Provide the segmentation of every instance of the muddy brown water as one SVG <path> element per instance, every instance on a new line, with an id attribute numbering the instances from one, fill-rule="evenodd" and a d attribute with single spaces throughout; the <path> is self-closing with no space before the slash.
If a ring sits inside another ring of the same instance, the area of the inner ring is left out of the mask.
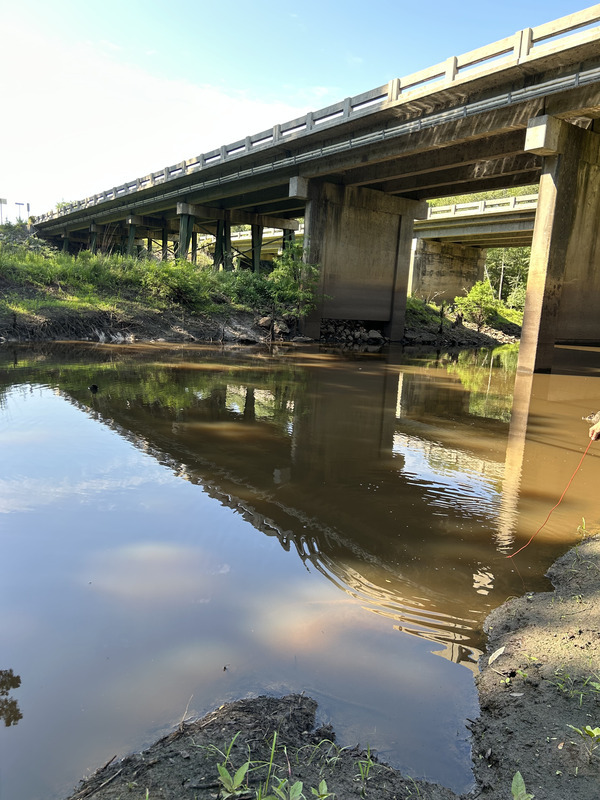
<path id="1" fill-rule="evenodd" d="M 514 561 L 506 557 L 529 538 L 558 499 L 587 444 L 585 415 L 600 409 L 600 352 L 562 348 L 556 374 L 517 378 L 515 348 L 448 355 L 437 353 L 340 353 L 319 348 L 259 350 L 192 347 L 60 345 L 5 347 L 0 352 L 1 669 L 19 677 L 2 696 L 5 724 L 0 730 L 0 797 L 21 800 L 66 796 L 80 778 L 115 756 L 143 748 L 182 720 L 239 697 L 304 691 L 319 701 L 319 720 L 334 724 L 340 744 L 363 744 L 406 773 L 464 791 L 472 785 L 467 719 L 478 715 L 473 678 L 483 643 L 484 616 L 508 597 L 548 588 L 545 569 L 578 538 L 578 525 L 595 526 L 600 468 L 600 444 L 588 454 L 566 497 L 534 542 Z"/>

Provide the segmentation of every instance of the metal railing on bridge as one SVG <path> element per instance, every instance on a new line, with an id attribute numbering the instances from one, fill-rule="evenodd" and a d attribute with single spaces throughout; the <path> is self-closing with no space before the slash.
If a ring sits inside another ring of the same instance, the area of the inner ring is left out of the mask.
<path id="1" fill-rule="evenodd" d="M 412 101 L 451 87 L 568 49 L 600 39 L 600 3 L 583 10 L 533 28 L 526 28 L 510 36 L 421 70 L 383 85 L 247 137 L 92 196 L 37 217 L 36 221 L 41 223 L 123 197 L 267 148 L 276 146 L 296 138 L 379 111 L 388 105 Z M 558 78 L 549 85 L 533 85 L 508 93 L 507 98 L 492 98 L 469 105 L 469 114 L 495 107 L 499 103 L 525 100 L 575 85 L 596 82 L 600 76 L 600 68 L 594 68 Z M 463 109 L 451 109 L 428 119 L 432 125 L 435 118 L 449 120 Z M 264 172 L 264 167 L 239 170 L 236 177 L 240 179 Z M 422 128 L 422 119 L 400 125 L 403 133 Z M 301 163 L 314 157 L 315 153 L 309 152 L 294 158 L 293 163 Z M 321 147 L 315 152 L 320 155 L 336 152 L 336 144 L 329 147 Z M 373 134 L 353 138 L 355 146 L 366 142 Z M 220 184 L 220 178 L 204 182 L 204 188 Z M 389 135 L 397 135 L 400 128 L 395 128 Z M 384 139 L 386 131 L 377 133 Z"/>
<path id="2" fill-rule="evenodd" d="M 462 203 L 439 206 L 429 206 L 427 220 L 461 216 L 473 216 L 485 214 L 499 214 L 517 211 L 533 211 L 537 208 L 538 194 L 525 195 L 478 200 Z"/>

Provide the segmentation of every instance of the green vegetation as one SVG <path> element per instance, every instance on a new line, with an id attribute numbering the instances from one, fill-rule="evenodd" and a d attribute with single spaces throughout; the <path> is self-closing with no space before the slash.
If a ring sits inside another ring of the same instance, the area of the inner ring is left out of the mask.
<path id="1" fill-rule="evenodd" d="M 239 731 L 223 751 L 213 744 L 204 749 L 211 754 L 216 755 L 219 760 L 216 766 L 220 788 L 219 796 L 225 800 L 238 797 L 253 798 L 257 800 L 307 800 L 302 780 L 291 780 L 289 755 L 285 746 L 279 746 L 277 732 L 275 731 L 272 738 L 269 761 L 253 761 L 249 752 L 245 761 L 236 769 L 232 764 L 231 753 L 239 735 Z M 321 778 L 317 787 L 311 787 L 309 796 L 318 800 L 335 800 L 335 793 L 329 791 L 325 778 Z M 309 756 L 309 761 L 321 756 L 319 744 L 310 748 L 315 752 Z M 250 788 L 250 776 L 257 772 L 256 788 Z M 277 756 L 283 756 L 285 767 L 279 766 L 276 762 Z M 367 761 L 372 767 L 375 763 L 368 752 Z M 279 777 L 278 772 L 286 771 L 289 777 Z M 322 767 L 331 765 L 326 758 Z M 335 749 L 341 749 L 330 743 Z"/>
<path id="2" fill-rule="evenodd" d="M 184 260 L 159 261 L 154 259 L 119 255 L 96 255 L 84 250 L 76 256 L 56 251 L 29 234 L 24 223 L 0 226 L 0 280 L 3 286 L 3 298 L 0 302 L 0 313 L 19 314 L 38 314 L 48 309 L 78 311 L 119 309 L 130 302 L 156 310 L 179 308 L 188 313 L 213 313 L 229 306 L 237 310 L 249 310 L 280 315 L 296 321 L 306 315 L 313 307 L 318 278 L 318 265 L 304 263 L 302 245 L 295 245 L 275 259 L 272 273 L 257 275 L 247 270 L 217 271 L 206 259 L 198 265 Z"/>
<path id="3" fill-rule="evenodd" d="M 495 297 L 490 281 L 478 281 L 465 297 L 455 297 L 454 302 L 455 306 L 465 319 L 475 324 L 478 331 L 485 325 L 501 328 L 508 322 L 520 325 L 522 321 L 522 313 L 515 308 L 510 308 Z"/>
<path id="4" fill-rule="evenodd" d="M 513 796 L 513 800 L 533 800 L 534 796 L 533 794 L 527 792 L 524 780 L 519 770 L 514 776 L 512 781 L 511 792 Z"/>
<path id="5" fill-rule="evenodd" d="M 319 277 L 319 266 L 305 262 L 302 244 L 296 243 L 288 247 L 281 255 L 273 259 L 274 269 L 267 277 L 269 289 L 269 295 L 273 311 L 280 314 L 287 314 L 291 311 L 294 318 L 298 319 L 304 317 L 315 308 L 315 295 L 317 290 Z"/>
<path id="6" fill-rule="evenodd" d="M 491 248 L 487 251 L 485 269 L 487 278 L 497 299 L 505 303 L 508 308 L 523 310 L 525 301 L 525 295 L 531 247 L 505 247 L 503 248 Z M 428 201 L 429 205 L 434 207 L 472 203 L 487 200 L 536 194 L 539 190 L 537 185 L 526 186 L 481 192 L 465 195 L 458 195 Z"/>
<path id="7" fill-rule="evenodd" d="M 600 675 L 596 673 L 580 677 L 574 677 L 562 667 L 558 667 L 555 671 L 554 675 L 556 680 L 549 682 L 553 685 L 561 692 L 570 698 L 578 698 L 578 703 L 581 708 L 583 700 L 586 695 L 600 696 Z M 581 602 L 577 598 L 576 602 Z"/>
<path id="8" fill-rule="evenodd" d="M 484 191 L 469 194 L 457 195 L 433 199 L 427 201 L 430 206 L 437 207 L 447 205 L 476 202 L 488 199 L 498 199 L 506 197 L 520 197 L 525 195 L 536 194 L 538 191 L 538 184 Z"/>
<path id="9" fill-rule="evenodd" d="M 496 297 L 510 308 L 522 311 L 525 303 L 525 295 L 531 248 L 527 247 L 492 248 L 487 251 L 486 260 L 486 274 Z"/>
<path id="10" fill-rule="evenodd" d="M 367 797 L 367 788 L 372 769 L 376 765 L 371 756 L 370 748 L 367 748 L 367 751 L 364 757 L 357 762 L 358 772 L 357 779 L 360 779 L 361 785 L 361 797 Z"/>
<path id="11" fill-rule="evenodd" d="M 496 313 L 497 306 L 497 302 L 490 283 L 486 281 L 478 281 L 471 289 L 466 297 L 455 297 L 455 304 L 458 309 L 464 316 L 468 320 L 476 324 L 478 332 L 482 328 L 484 324 L 490 324 Z"/>
<path id="12" fill-rule="evenodd" d="M 588 759 L 588 761 L 592 759 L 596 750 L 600 745 L 600 727 L 594 727 L 587 725 L 582 729 L 571 725 L 567 725 L 580 736 L 584 743 Z"/>
<path id="13" fill-rule="evenodd" d="M 416 297 L 407 296 L 406 313 L 406 327 L 413 328 L 434 326 L 439 325 L 440 319 L 440 307 L 431 302 L 427 302 Z"/>

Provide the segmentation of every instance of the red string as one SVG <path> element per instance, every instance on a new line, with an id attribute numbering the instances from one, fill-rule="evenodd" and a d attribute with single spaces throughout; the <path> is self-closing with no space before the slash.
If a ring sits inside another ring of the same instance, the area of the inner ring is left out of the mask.
<path id="1" fill-rule="evenodd" d="M 540 527 L 535 532 L 525 544 L 512 554 L 507 556 L 507 558 L 513 558 L 530 544 L 547 523 L 551 515 L 560 504 L 565 496 L 579 469 L 594 439 L 590 438 L 587 446 L 577 466 L 567 484 L 561 496 L 558 501 L 549 512 L 546 518 Z"/>

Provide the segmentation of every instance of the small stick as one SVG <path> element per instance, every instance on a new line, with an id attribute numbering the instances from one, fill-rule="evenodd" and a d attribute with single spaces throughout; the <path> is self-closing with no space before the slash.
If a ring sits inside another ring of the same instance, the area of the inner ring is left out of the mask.
<path id="1" fill-rule="evenodd" d="M 115 779 L 118 775 L 122 773 L 123 768 L 121 768 L 101 784 L 90 791 L 89 789 L 85 789 L 76 796 L 80 800 L 82 800 L 95 794 Z"/>
<path id="2" fill-rule="evenodd" d="M 193 697 L 193 693 L 189 699 L 185 710 L 179 725 L 179 730 L 182 731 L 184 726 L 185 719 L 187 715 L 190 703 Z"/>

